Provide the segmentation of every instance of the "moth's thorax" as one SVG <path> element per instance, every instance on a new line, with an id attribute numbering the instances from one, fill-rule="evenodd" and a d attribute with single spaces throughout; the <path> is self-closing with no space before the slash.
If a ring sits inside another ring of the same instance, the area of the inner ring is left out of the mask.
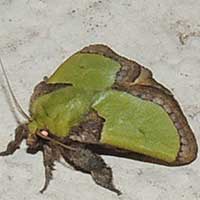
<path id="1" fill-rule="evenodd" d="M 68 135 L 71 127 L 80 122 L 80 121 L 84 114 L 88 112 L 92 99 L 94 95 L 94 91 L 84 91 L 81 89 L 71 87 L 69 88 L 61 89 L 46 95 L 40 97 L 34 102 L 32 112 L 32 116 L 34 120 L 30 126 L 35 127 L 39 129 L 49 129 L 51 133 L 52 133 L 58 136 L 64 137 Z"/>

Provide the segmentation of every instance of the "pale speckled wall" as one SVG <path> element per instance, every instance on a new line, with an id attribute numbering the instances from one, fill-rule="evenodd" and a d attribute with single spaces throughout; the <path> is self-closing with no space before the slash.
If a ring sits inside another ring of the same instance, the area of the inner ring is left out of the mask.
<path id="1" fill-rule="evenodd" d="M 199 20 L 200 16 L 200 1 L 192 0 L 157 0 L 103 0 L 99 1 L 87 0 L 62 0 L 58 1 L 52 0 L 0 0 L 0 54 L 6 67 L 16 95 L 24 108 L 28 109 L 28 102 L 34 85 L 41 80 L 43 76 L 49 74 L 66 58 L 79 49 L 91 43 L 103 43 L 109 45 L 119 53 L 135 60 L 152 70 L 156 78 L 172 90 L 180 102 L 199 142 L 200 138 L 200 56 L 200 24 Z M 25 153 L 25 144 L 14 156 L 0 158 L 0 200 L 42 200 L 75 199 L 100 200 L 104 199 L 137 200 L 144 200 L 148 199 L 157 200 L 200 200 L 200 163 L 198 159 L 189 166 L 174 168 L 148 164 L 131 160 L 113 157 L 105 157 L 106 162 L 113 168 L 115 184 L 125 193 L 120 197 L 95 185 L 89 176 L 58 164 L 54 173 L 54 179 L 45 194 L 41 195 L 38 191 L 42 186 L 44 173 L 41 154 L 33 156 Z M 11 139 L 16 123 L 9 109 L 2 87 L 0 87 L 0 150 L 4 149 L 7 142 Z M 179 35 L 183 38 L 191 32 L 193 36 L 187 38 L 183 46 L 179 39 Z M 0 80 L 2 83 L 2 72 L 0 73 Z"/>

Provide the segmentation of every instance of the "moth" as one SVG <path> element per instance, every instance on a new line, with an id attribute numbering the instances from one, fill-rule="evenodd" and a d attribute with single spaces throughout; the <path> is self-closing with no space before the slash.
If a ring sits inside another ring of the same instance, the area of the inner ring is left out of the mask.
<path id="1" fill-rule="evenodd" d="M 63 157 L 65 161 L 74 167 L 74 169 L 90 174 L 95 182 L 97 184 L 120 195 L 121 191 L 116 188 L 113 182 L 112 169 L 106 164 L 101 155 L 110 155 L 170 166 L 179 166 L 188 164 L 195 160 L 197 155 L 197 144 L 193 133 L 178 103 L 171 92 L 153 78 L 150 70 L 133 61 L 119 55 L 107 46 L 98 44 L 86 47 L 76 53 L 69 58 L 62 64 L 58 68 L 51 76 L 45 78 L 35 87 L 30 99 L 29 116 L 24 112 L 18 103 L 12 91 L 2 64 L 2 67 L 8 86 L 17 106 L 27 121 L 19 124 L 15 131 L 15 139 L 9 143 L 6 150 L 0 153 L 0 156 L 7 156 L 12 154 L 19 148 L 22 141 L 26 140 L 27 148 L 27 152 L 34 154 L 40 151 L 43 151 L 43 163 L 45 171 L 45 183 L 40 192 L 44 192 L 53 176 L 54 164 Z"/>

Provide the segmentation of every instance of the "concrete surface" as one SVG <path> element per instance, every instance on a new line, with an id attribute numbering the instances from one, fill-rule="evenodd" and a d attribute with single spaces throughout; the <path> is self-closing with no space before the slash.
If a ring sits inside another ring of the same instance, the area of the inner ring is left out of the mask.
<path id="1" fill-rule="evenodd" d="M 30 95 L 35 84 L 41 80 L 43 76 L 52 73 L 58 65 L 74 52 L 91 43 L 103 43 L 110 46 L 122 55 L 134 59 L 152 70 L 156 78 L 172 90 L 179 101 L 194 131 L 198 141 L 200 140 L 200 42 L 199 34 L 200 28 L 200 1 L 194 0 L 104 0 L 100 1 L 86 0 L 0 0 L 0 55 L 8 72 L 9 77 L 16 95 L 23 107 L 27 110 Z M 114 194 L 95 185 L 89 176 L 58 164 L 54 173 L 54 178 L 45 194 L 41 195 L 38 191 L 42 187 L 44 179 L 44 173 L 41 154 L 33 156 L 25 153 L 25 144 L 14 156 L 0 158 L 0 200 L 76 200 L 80 199 L 91 200 L 113 199 L 128 200 L 200 200 L 200 160 L 198 159 L 190 165 L 184 167 L 172 168 L 144 163 L 115 157 L 105 157 L 106 162 L 113 168 L 115 183 L 123 192 L 122 196 L 118 197 Z M 0 92 L 0 150 L 4 149 L 7 143 L 12 137 L 16 123 L 8 105 L 2 86 Z M 0 79 L 2 84 L 2 72 L 0 72 Z M 179 40 L 180 35 L 183 41 L 184 45 Z"/>

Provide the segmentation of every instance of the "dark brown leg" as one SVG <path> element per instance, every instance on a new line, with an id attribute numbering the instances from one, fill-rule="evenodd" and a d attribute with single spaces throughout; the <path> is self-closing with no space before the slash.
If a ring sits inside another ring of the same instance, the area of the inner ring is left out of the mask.
<path id="1" fill-rule="evenodd" d="M 5 151 L 1 152 L 0 151 L 0 156 L 7 156 L 13 154 L 16 150 L 20 148 L 21 142 L 22 144 L 23 139 L 26 139 L 28 134 L 28 130 L 26 125 L 22 124 L 23 125 L 20 125 L 16 128 L 15 133 L 15 139 L 12 141 L 8 143 L 7 148 Z"/>
<path id="2" fill-rule="evenodd" d="M 52 171 L 55 170 L 54 167 L 55 166 L 54 162 L 57 160 L 59 160 L 59 155 L 57 150 L 51 147 L 46 144 L 44 144 L 43 147 L 43 162 L 45 169 L 45 183 L 43 187 L 40 191 L 42 193 L 46 190 L 50 182 L 51 179 L 52 181 L 53 176 Z"/>
<path id="3" fill-rule="evenodd" d="M 84 148 L 85 147 L 77 147 L 77 150 L 75 151 L 63 151 L 62 154 L 65 160 L 73 166 L 74 166 L 74 168 L 85 172 L 90 173 L 94 181 L 99 185 L 116 193 L 119 195 L 122 193 L 117 189 L 115 187 L 113 183 L 113 180 L 111 168 L 107 166 L 103 159 L 98 155 L 89 150 Z"/>

